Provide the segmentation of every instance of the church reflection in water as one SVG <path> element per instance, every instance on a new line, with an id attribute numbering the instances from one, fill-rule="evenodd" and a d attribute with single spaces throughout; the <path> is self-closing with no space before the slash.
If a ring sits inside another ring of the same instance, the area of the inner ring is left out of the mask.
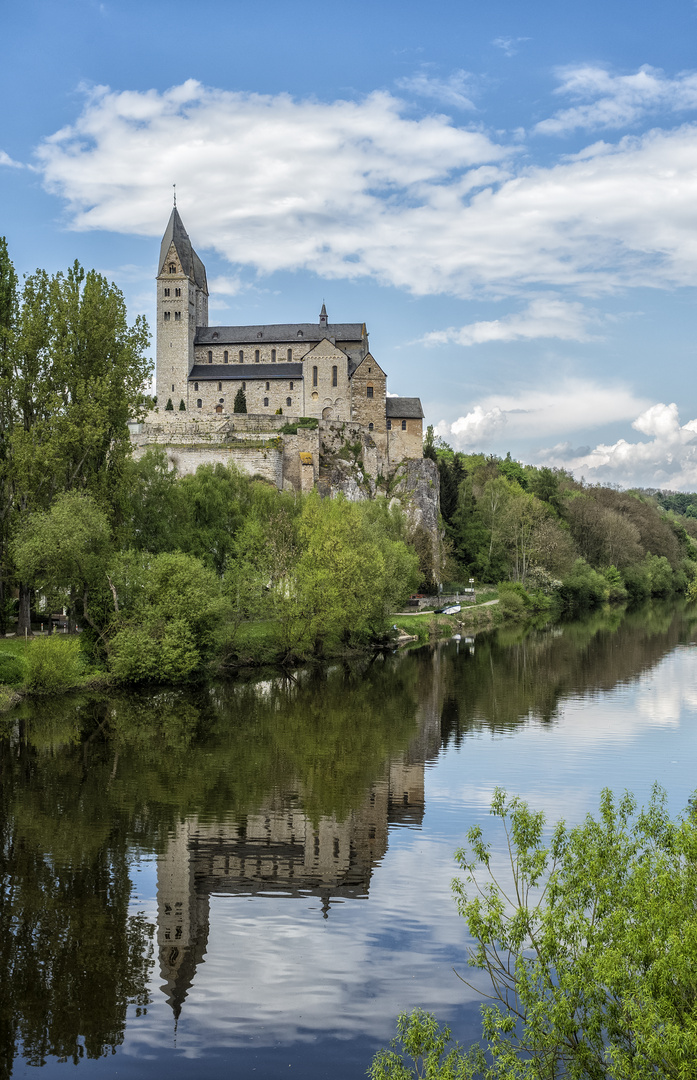
<path id="1" fill-rule="evenodd" d="M 441 739 L 439 711 L 422 707 L 419 734 L 404 753 L 384 765 L 382 777 L 372 784 L 361 805 L 339 821 L 336 816 L 322 816 L 314 824 L 302 810 L 300 791 L 276 791 L 261 808 L 237 822 L 211 823 L 192 817 L 180 823 L 158 862 L 158 914 L 157 937 L 162 989 L 177 1018 L 208 947 L 210 895 L 316 896 L 327 919 L 333 900 L 367 899 L 373 870 L 387 851 L 389 827 L 420 827 L 424 811 L 424 785 L 425 761 L 436 757 Z"/>

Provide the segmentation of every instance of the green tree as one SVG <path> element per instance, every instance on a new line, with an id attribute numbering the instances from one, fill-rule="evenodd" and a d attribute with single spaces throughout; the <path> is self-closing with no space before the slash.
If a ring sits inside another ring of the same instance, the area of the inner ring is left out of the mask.
<path id="1" fill-rule="evenodd" d="M 219 634 L 229 606 L 217 576 L 198 559 L 180 552 L 151 556 L 146 553 L 127 553 L 116 558 L 111 564 L 110 577 L 114 590 L 114 614 L 106 642 L 109 669 L 118 680 L 126 682 L 180 682 L 199 674 L 211 648 Z"/>
<path id="2" fill-rule="evenodd" d="M 75 491 L 59 493 L 48 511 L 39 511 L 23 517 L 13 547 L 14 561 L 21 579 L 30 583 L 33 589 L 43 595 L 50 606 L 68 604 L 71 624 L 81 617 L 98 633 L 103 628 L 104 616 L 90 610 L 90 596 L 104 594 L 108 583 L 107 564 L 112 552 L 111 535 L 107 517 L 91 496 Z"/>
<path id="3" fill-rule="evenodd" d="M 247 414 L 247 409 L 246 396 L 241 387 L 237 391 L 234 401 L 233 408 L 234 413 Z"/>
<path id="4" fill-rule="evenodd" d="M 467 1052 L 455 1048 L 441 1066 L 439 1062 L 449 1034 L 431 1026 L 429 1036 L 433 1067 L 427 1075 L 433 1078 L 483 1078 L 487 1080 L 605 1080 L 684 1080 L 697 1074 L 697 978 L 694 961 L 697 944 L 697 824 L 693 810 L 677 820 L 669 818 L 664 792 L 655 787 L 649 806 L 639 812 L 630 794 L 616 800 L 608 789 L 602 793 L 599 814 L 570 829 L 561 821 L 549 835 L 543 815 L 497 789 L 490 811 L 503 830 L 507 854 L 502 877 L 483 829 L 477 825 L 468 832 L 468 847 L 456 854 L 465 879 L 453 883 L 459 908 L 476 942 L 469 962 L 491 976 L 493 1003 L 482 1007 L 483 1044 Z M 379 1055 L 371 1070 L 374 1080 L 414 1076 L 396 1051 Z M 423 1015 L 401 1019 L 402 1035 L 423 1029 Z"/>

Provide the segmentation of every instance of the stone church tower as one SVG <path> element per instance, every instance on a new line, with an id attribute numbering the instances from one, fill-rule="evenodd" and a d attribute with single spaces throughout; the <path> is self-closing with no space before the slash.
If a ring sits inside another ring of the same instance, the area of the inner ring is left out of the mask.
<path id="1" fill-rule="evenodd" d="M 205 267 L 193 248 L 176 206 L 172 211 L 161 245 L 157 281 L 157 339 L 156 394 L 160 411 L 164 410 L 170 398 L 175 412 L 183 400 L 188 409 L 188 376 L 194 364 L 194 343 L 197 327 L 208 327 L 208 292 Z"/>

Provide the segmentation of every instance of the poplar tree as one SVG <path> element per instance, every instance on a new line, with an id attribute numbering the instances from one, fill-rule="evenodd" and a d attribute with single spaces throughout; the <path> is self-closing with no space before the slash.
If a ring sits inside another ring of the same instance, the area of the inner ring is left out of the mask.
<path id="1" fill-rule="evenodd" d="M 146 322 L 141 316 L 129 327 L 123 297 L 118 288 L 94 271 L 85 272 L 76 261 L 68 271 L 51 276 L 41 269 L 26 278 L 20 297 L 16 278 L 4 241 L 0 245 L 0 574 L 3 580 L 0 589 L 6 590 L 10 570 L 6 555 L 9 539 L 18 526 L 18 515 L 47 510 L 58 493 L 77 489 L 89 493 L 111 515 L 131 447 L 127 421 L 141 417 L 145 406 L 144 388 L 151 370 L 144 353 L 150 339 Z M 19 633 L 30 627 L 29 585 L 19 581 Z"/>

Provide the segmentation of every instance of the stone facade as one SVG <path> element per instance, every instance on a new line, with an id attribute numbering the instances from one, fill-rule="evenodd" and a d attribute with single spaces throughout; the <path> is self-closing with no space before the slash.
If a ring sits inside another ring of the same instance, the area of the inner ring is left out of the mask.
<path id="1" fill-rule="evenodd" d="M 157 410 L 151 421 L 175 423 L 185 415 L 203 420 L 231 419 L 238 390 L 243 389 L 248 413 L 262 419 L 280 415 L 287 419 L 311 417 L 320 421 L 357 422 L 372 439 L 379 471 L 407 457 L 422 458 L 422 409 L 417 398 L 387 398 L 387 376 L 370 352 L 365 323 L 330 323 L 323 304 L 318 323 L 209 327 L 206 269 L 193 248 L 175 206 L 161 244 L 157 281 Z M 290 470 L 284 478 L 294 485 L 298 483 L 296 461 L 284 453 L 284 469 Z M 403 415 L 394 409 L 399 401 L 406 403 Z"/>

